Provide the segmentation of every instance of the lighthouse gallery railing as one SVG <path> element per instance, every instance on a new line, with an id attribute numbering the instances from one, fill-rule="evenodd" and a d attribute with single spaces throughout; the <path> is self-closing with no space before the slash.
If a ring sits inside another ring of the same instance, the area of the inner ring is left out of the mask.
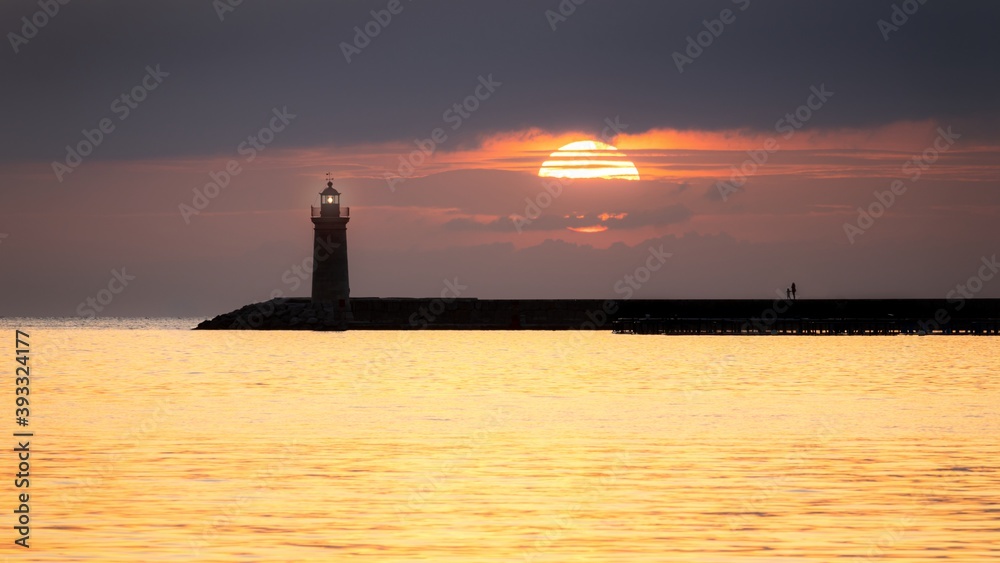
<path id="1" fill-rule="evenodd" d="M 311 217 L 321 217 L 321 206 L 311 206 Z M 350 217 L 350 207 L 340 207 L 340 212 L 339 217 Z"/>

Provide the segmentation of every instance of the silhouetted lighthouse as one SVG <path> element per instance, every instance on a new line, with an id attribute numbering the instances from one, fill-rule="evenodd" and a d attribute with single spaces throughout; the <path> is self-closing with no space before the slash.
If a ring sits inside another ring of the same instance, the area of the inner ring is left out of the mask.
<path id="1" fill-rule="evenodd" d="M 349 221 L 349 208 L 340 206 L 340 194 L 333 186 L 333 182 L 328 180 L 327 187 L 320 194 L 320 207 L 312 206 L 312 221 L 315 225 L 314 234 L 314 243 L 312 295 L 313 303 L 335 304 L 339 312 L 350 311 L 349 299 L 350 295 L 346 228 Z"/>

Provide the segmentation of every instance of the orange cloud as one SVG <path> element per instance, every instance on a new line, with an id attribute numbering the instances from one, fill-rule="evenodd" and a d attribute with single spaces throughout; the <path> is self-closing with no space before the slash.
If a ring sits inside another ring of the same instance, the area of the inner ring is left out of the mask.
<path id="1" fill-rule="evenodd" d="M 938 124 L 930 122 L 901 122 L 873 129 L 802 130 L 787 139 L 776 133 L 744 131 L 687 131 L 660 129 L 634 134 L 624 133 L 610 140 L 636 167 L 644 180 L 655 182 L 712 182 L 731 177 L 734 168 L 748 159 L 748 151 L 760 150 L 772 137 L 780 148 L 755 175 L 794 177 L 803 180 L 899 177 L 901 164 L 932 144 Z M 253 162 L 255 172 L 289 170 L 312 183 L 322 184 L 328 171 L 338 178 L 377 179 L 391 192 L 393 182 L 405 183 L 444 172 L 464 170 L 491 170 L 519 172 L 534 175 L 555 149 L 593 136 L 583 131 L 551 132 L 536 129 L 502 132 L 481 139 L 472 146 L 443 145 L 429 155 L 421 152 L 415 144 L 401 142 L 301 149 L 270 149 Z M 925 176 L 967 181 L 995 180 L 1000 147 L 967 145 L 963 143 L 939 161 Z M 220 169 L 231 156 L 224 154 L 206 158 L 107 163 L 119 167 L 153 167 L 164 172 L 196 172 L 191 185 L 197 185 L 210 170 Z M 51 171 L 33 165 L 31 172 L 44 176 Z M 407 162 L 411 169 L 400 171 Z M 87 166 L 101 167 L 97 161 Z"/>

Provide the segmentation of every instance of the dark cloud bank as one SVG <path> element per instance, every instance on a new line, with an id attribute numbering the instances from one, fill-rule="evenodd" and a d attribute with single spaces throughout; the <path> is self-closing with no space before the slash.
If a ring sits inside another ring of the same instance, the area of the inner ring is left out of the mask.
<path id="1" fill-rule="evenodd" d="M 805 101 L 811 86 L 825 84 L 838 98 L 810 123 L 809 127 L 866 127 L 899 121 L 938 118 L 965 123 L 963 130 L 995 139 L 998 112 L 1000 3 L 984 1 L 926 2 L 886 39 L 877 22 L 892 20 L 894 2 L 862 0 L 684 1 L 588 0 L 552 29 L 546 10 L 560 11 L 560 1 L 508 0 L 501 2 L 401 0 L 401 9 L 348 64 L 342 49 L 388 2 L 335 1 L 244 2 L 220 20 L 210 0 L 70 2 L 15 54 L 8 44 L 0 57 L 5 84 L 0 97 L 5 114 L 0 149 L 4 159 L 52 159 L 86 127 L 95 127 L 113 100 L 139 83 L 147 65 L 160 64 L 170 75 L 99 151 L 97 158 L 176 156 L 230 151 L 275 107 L 287 106 L 300 117 L 283 146 L 343 145 L 417 138 L 440 126 L 442 112 L 474 91 L 479 76 L 493 75 L 503 86 L 455 135 L 468 141 L 483 133 L 527 127 L 598 130 L 606 117 L 622 116 L 632 132 L 661 127 L 705 129 L 772 128 L 776 120 Z M 717 38 L 680 73 L 672 57 L 727 8 L 734 13 Z M 34 0 L 5 1 L 0 11 L 0 30 L 20 34 L 22 20 L 40 9 Z"/>

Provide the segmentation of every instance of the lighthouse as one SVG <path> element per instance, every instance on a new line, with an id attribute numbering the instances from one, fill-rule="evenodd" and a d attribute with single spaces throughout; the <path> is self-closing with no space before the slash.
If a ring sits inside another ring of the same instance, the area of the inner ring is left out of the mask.
<path id="1" fill-rule="evenodd" d="M 319 304 L 334 305 L 339 313 L 345 313 L 344 320 L 350 309 L 349 299 L 350 295 L 346 228 L 350 218 L 349 207 L 341 207 L 340 194 L 333 186 L 332 179 L 320 194 L 320 205 L 311 207 L 312 221 L 314 225 L 314 243 L 312 293 L 312 301 Z"/>

